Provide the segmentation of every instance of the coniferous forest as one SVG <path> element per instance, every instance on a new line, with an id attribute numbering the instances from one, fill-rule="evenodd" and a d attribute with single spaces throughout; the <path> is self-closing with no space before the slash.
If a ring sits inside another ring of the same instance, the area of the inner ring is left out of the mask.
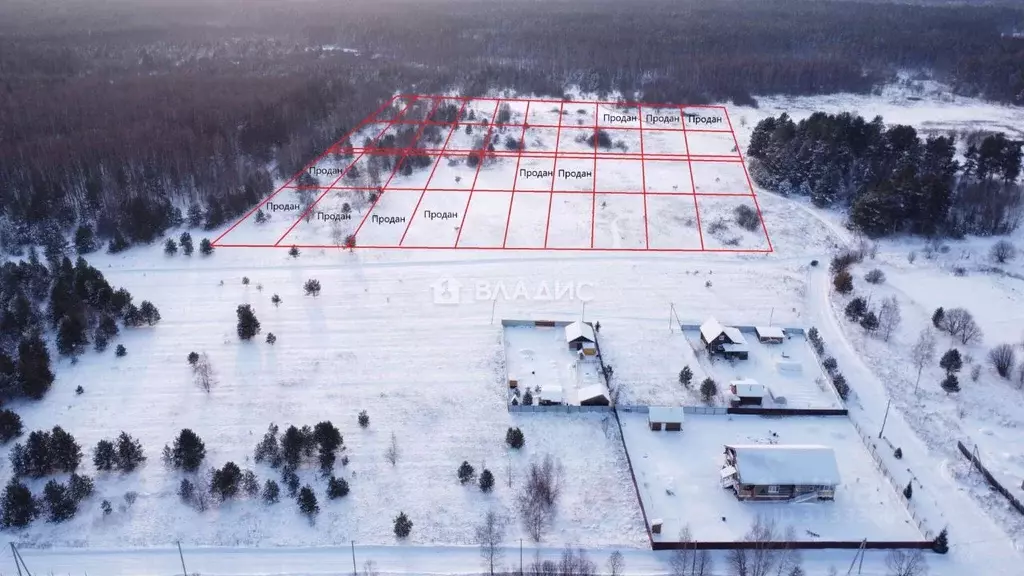
<path id="1" fill-rule="evenodd" d="M 1024 11 L 1014 7 L 891 3 L 884 8 L 853 1 L 781 0 L 777 2 L 672 0 L 509 0 L 364 1 L 158 0 L 142 3 L 126 0 L 11 0 L 0 5 L 0 245 L 11 254 L 30 244 L 52 245 L 73 234 L 84 246 L 113 251 L 155 239 L 177 224 L 214 228 L 230 220 L 271 192 L 276 177 L 288 177 L 397 91 L 428 93 L 456 89 L 469 96 L 503 88 L 559 97 L 569 84 L 600 95 L 619 92 L 629 99 L 695 103 L 724 100 L 750 105 L 755 94 L 810 94 L 869 91 L 907 70 L 930 75 L 959 93 L 1024 106 Z M 949 163 L 947 141 L 924 141 L 868 123 L 885 138 L 905 138 L 906 151 L 928 159 L 929 167 L 885 185 L 900 188 L 951 189 L 951 193 L 926 192 L 895 221 L 872 222 L 872 231 L 997 231 L 1008 226 L 993 206 L 954 210 L 948 221 L 924 225 L 922 213 L 940 211 L 943 201 L 955 206 L 1007 183 L 1004 172 L 968 172 Z M 819 193 L 819 202 L 848 201 L 863 215 L 883 209 L 894 195 L 879 189 L 879 177 L 851 174 L 846 164 L 800 180 L 774 175 L 798 188 L 852 178 L 855 189 Z M 898 160 L 873 158 L 874 168 L 893 175 L 903 167 Z M 992 157 L 981 146 L 978 167 Z"/>
<path id="2" fill-rule="evenodd" d="M 1000 133 L 968 135 L 962 161 L 956 159 L 956 142 L 952 136 L 919 137 L 915 128 L 903 125 L 885 126 L 879 116 L 870 121 L 848 113 L 836 115 L 817 113 L 797 123 L 784 114 L 777 118 L 765 118 L 755 128 L 747 153 L 751 161 L 750 174 L 758 185 L 778 193 L 809 196 L 816 206 L 848 205 L 851 224 L 872 237 L 904 232 L 929 236 L 977 234 L 981 235 L 1004 234 L 1014 230 L 1024 217 L 1024 188 L 1020 184 L 1023 142 L 1011 140 Z"/>

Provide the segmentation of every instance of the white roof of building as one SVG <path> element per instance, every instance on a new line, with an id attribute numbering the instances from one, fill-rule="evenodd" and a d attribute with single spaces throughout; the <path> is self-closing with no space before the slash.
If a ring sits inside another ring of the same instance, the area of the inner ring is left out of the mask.
<path id="1" fill-rule="evenodd" d="M 757 485 L 837 485 L 841 482 L 837 463 L 833 449 L 825 446 L 817 445 L 725 445 L 736 452 L 736 467 L 741 483 Z"/>
<path id="2" fill-rule="evenodd" d="M 756 326 L 755 330 L 759 338 L 785 338 L 784 330 L 780 327 L 768 326 Z"/>
<path id="3" fill-rule="evenodd" d="M 703 338 L 706 342 L 710 342 L 724 332 L 723 326 L 712 316 L 707 319 L 700 327 L 700 332 Z"/>
<path id="4" fill-rule="evenodd" d="M 596 338 L 592 326 L 579 321 L 566 325 L 565 329 L 566 341 L 571 342 L 581 337 L 591 342 L 595 342 Z"/>
<path id="5" fill-rule="evenodd" d="M 561 403 L 563 402 L 563 391 L 561 387 L 552 385 L 544 385 L 538 395 L 539 399 L 542 399 L 546 401 Z"/>
<path id="6" fill-rule="evenodd" d="M 677 423 L 682 424 L 684 420 L 684 408 L 676 406 L 672 407 L 650 406 L 648 413 L 648 422 Z"/>
<path id="7" fill-rule="evenodd" d="M 730 381 L 730 386 L 735 386 L 736 390 L 736 395 L 745 397 L 754 396 L 760 397 L 765 395 L 765 386 L 752 379 L 742 379 L 738 380 Z"/>
<path id="8" fill-rule="evenodd" d="M 578 390 L 578 400 L 581 402 L 600 397 L 608 398 L 608 394 L 604 386 L 600 384 L 596 384 L 583 387 Z"/>
<path id="9" fill-rule="evenodd" d="M 731 327 L 724 327 L 723 329 L 728 338 L 736 345 L 741 345 L 745 347 L 746 343 L 745 339 L 737 328 Z"/>

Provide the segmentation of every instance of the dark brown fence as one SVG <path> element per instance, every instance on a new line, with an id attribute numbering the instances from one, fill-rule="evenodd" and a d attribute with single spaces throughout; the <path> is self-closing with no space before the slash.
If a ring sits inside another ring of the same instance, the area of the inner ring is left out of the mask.
<path id="1" fill-rule="evenodd" d="M 746 415 L 787 416 L 848 416 L 848 410 L 844 409 L 804 409 L 751 407 L 731 407 L 727 408 L 727 414 Z"/>
<path id="2" fill-rule="evenodd" d="M 902 549 L 932 549 L 933 541 L 923 540 L 921 541 L 784 541 L 760 542 L 739 541 L 733 542 L 653 542 L 653 550 L 678 550 L 682 549 L 701 550 L 753 550 L 757 549 L 794 550 L 857 549 L 863 547 L 867 549 L 883 550 Z"/>
<path id="3" fill-rule="evenodd" d="M 1002 494 L 1015 509 L 1022 514 L 1024 514 L 1024 504 L 998 481 L 988 470 L 977 456 L 968 449 L 962 442 L 958 441 L 957 444 L 958 448 L 964 456 L 968 458 L 971 462 L 979 471 L 990 485 L 997 491 Z"/>

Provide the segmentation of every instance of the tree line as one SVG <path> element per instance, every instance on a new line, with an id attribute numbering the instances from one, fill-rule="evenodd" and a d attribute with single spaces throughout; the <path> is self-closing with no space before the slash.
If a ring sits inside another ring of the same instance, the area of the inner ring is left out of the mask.
<path id="1" fill-rule="evenodd" d="M 19 0 L 0 7 L 0 180 L 0 244 L 11 253 L 48 235 L 85 230 L 100 246 L 116 252 L 133 243 L 150 242 L 179 224 L 210 229 L 229 222 L 272 192 L 275 180 L 289 178 L 396 92 L 484 94 L 503 89 L 562 98 L 568 85 L 605 96 L 615 91 L 632 100 L 699 103 L 718 99 L 754 105 L 753 94 L 813 94 L 843 91 L 866 92 L 911 67 L 950 83 L 957 91 L 1017 104 L 1024 102 L 1024 40 L 1009 34 L 1024 18 L 1019 8 L 894 4 L 881 11 L 855 2 L 705 2 L 667 0 L 486 3 L 482 0 L 448 0 L 426 3 L 360 1 L 341 4 L 318 0 L 289 6 L 228 0 L 216 3 L 153 1 L 144 7 L 116 0 L 97 7 L 87 3 L 62 6 L 59 19 L 47 3 L 27 11 Z"/>
<path id="2" fill-rule="evenodd" d="M 850 113 L 833 114 L 817 113 L 796 123 L 786 113 L 760 121 L 753 132 L 747 153 L 751 161 L 750 174 L 758 185 L 778 193 L 808 196 L 818 206 L 849 206 L 851 224 L 872 237 L 904 232 L 926 235 L 1005 234 L 1017 228 L 1024 213 L 1024 189 L 1019 182 L 1024 142 L 1009 139 L 1003 133 L 969 134 L 962 159 L 957 158 L 957 135 L 920 137 L 912 126 L 884 124 L 880 116 L 869 121 Z"/>

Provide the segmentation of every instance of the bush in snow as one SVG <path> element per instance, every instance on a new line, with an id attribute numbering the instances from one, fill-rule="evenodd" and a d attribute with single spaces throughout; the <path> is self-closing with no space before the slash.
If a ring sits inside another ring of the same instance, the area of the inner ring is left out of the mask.
<path id="1" fill-rule="evenodd" d="M 292 245 L 288 253 L 292 258 L 296 258 L 299 256 L 300 252 L 297 246 Z"/>
<path id="2" fill-rule="evenodd" d="M 365 428 L 369 427 L 370 419 L 366 410 L 362 410 L 358 415 L 358 422 L 361 428 Z"/>
<path id="3" fill-rule="evenodd" d="M 908 480 L 908 483 L 904 489 L 903 492 L 904 497 L 909 501 L 912 497 L 913 491 L 912 486 L 912 482 Z"/>
<path id="4" fill-rule="evenodd" d="M 473 466 L 468 463 L 468 461 L 464 461 L 459 467 L 457 471 L 457 475 L 459 480 L 461 484 L 465 484 L 473 479 L 475 472 Z"/>
<path id="5" fill-rule="evenodd" d="M 266 337 L 266 343 L 270 344 L 272 345 L 276 343 L 277 339 L 277 337 L 271 332 L 269 332 Z"/>
<path id="6" fill-rule="evenodd" d="M 734 210 L 735 222 L 741 227 L 749 231 L 755 231 L 761 226 L 761 222 L 756 211 L 748 205 L 744 204 L 736 207 Z"/>
<path id="7" fill-rule="evenodd" d="M 508 446 L 514 449 L 521 449 L 525 442 L 525 437 L 522 431 L 517 427 L 513 428 L 511 427 L 507 429 L 506 438 L 506 442 Z"/>
<path id="8" fill-rule="evenodd" d="M 901 447 L 897 447 L 894 452 L 894 458 L 899 459 L 897 460 L 902 459 L 903 455 Z"/>
<path id="9" fill-rule="evenodd" d="M 833 284 L 837 292 L 841 294 L 847 294 L 853 291 L 853 280 L 852 275 L 845 269 L 836 273 L 833 279 Z"/>
<path id="10" fill-rule="evenodd" d="M 868 283 L 877 285 L 885 282 L 885 274 L 879 269 L 875 268 L 870 271 L 865 275 L 865 279 Z"/>
<path id="11" fill-rule="evenodd" d="M 848 397 L 850 389 L 844 375 L 840 373 L 838 373 L 833 376 L 833 386 L 841 399 L 846 400 Z"/>
<path id="12" fill-rule="evenodd" d="M 867 332 L 873 332 L 878 329 L 880 324 L 877 316 L 874 311 L 867 311 L 861 319 L 859 323 L 862 328 Z"/>
<path id="13" fill-rule="evenodd" d="M 196 351 L 190 352 L 187 358 L 189 364 L 194 367 L 200 359 L 199 354 Z"/>
<path id="14" fill-rule="evenodd" d="M 104 517 L 108 516 L 113 512 L 112 506 L 109 500 L 103 500 L 101 503 L 101 509 Z"/>
<path id="15" fill-rule="evenodd" d="M 822 363 L 824 368 L 828 374 L 834 374 L 838 366 L 837 362 L 835 358 L 830 356 L 824 359 Z"/>
<path id="16" fill-rule="evenodd" d="M 329 499 L 335 499 L 345 497 L 349 492 L 349 486 L 347 481 L 343 478 L 339 478 L 332 476 L 328 482 L 327 495 Z"/>
<path id="17" fill-rule="evenodd" d="M 955 374 L 950 373 L 944 378 L 940 384 L 943 390 L 947 392 L 947 394 L 957 392 L 961 391 L 960 390 L 958 379 Z"/>
<path id="18" fill-rule="evenodd" d="M 866 300 L 861 297 L 855 297 L 849 302 L 844 311 L 846 317 L 849 321 L 854 322 L 859 321 L 867 311 L 867 307 Z"/>
<path id="19" fill-rule="evenodd" d="M 319 281 L 315 279 L 308 279 L 303 286 L 304 291 L 306 295 L 318 296 L 321 290 L 321 285 Z"/>
<path id="20" fill-rule="evenodd" d="M 1017 250 L 1015 246 L 1007 240 L 1003 239 L 995 243 L 990 250 L 990 257 L 996 262 L 1002 264 L 1015 259 L 1017 255 Z"/>
<path id="21" fill-rule="evenodd" d="M 212 244 L 208 238 L 203 238 L 200 243 L 200 253 L 204 256 L 208 256 L 212 254 L 214 250 Z"/>
<path id="22" fill-rule="evenodd" d="M 933 542 L 932 550 L 939 554 L 947 554 L 949 549 L 948 544 L 948 531 L 945 527 L 935 539 Z"/>
<path id="23" fill-rule="evenodd" d="M 127 353 L 126 349 L 122 344 L 118 344 L 115 350 L 115 355 L 118 357 L 124 357 Z"/>
<path id="24" fill-rule="evenodd" d="M 275 307 L 280 305 L 281 301 L 282 301 L 279 295 L 275 293 L 276 294 L 273 294 L 271 298 L 271 302 L 275 305 Z"/>
<path id="25" fill-rule="evenodd" d="M 993 367 L 1000 376 L 1005 379 L 1009 379 L 1015 364 L 1015 354 L 1014 347 L 1009 344 L 1001 344 L 992 349 L 989 354 L 989 360 Z"/>
<path id="26" fill-rule="evenodd" d="M 688 388 L 689 388 L 692 382 L 693 372 L 691 368 L 687 365 L 680 371 L 679 376 L 679 383 Z"/>

